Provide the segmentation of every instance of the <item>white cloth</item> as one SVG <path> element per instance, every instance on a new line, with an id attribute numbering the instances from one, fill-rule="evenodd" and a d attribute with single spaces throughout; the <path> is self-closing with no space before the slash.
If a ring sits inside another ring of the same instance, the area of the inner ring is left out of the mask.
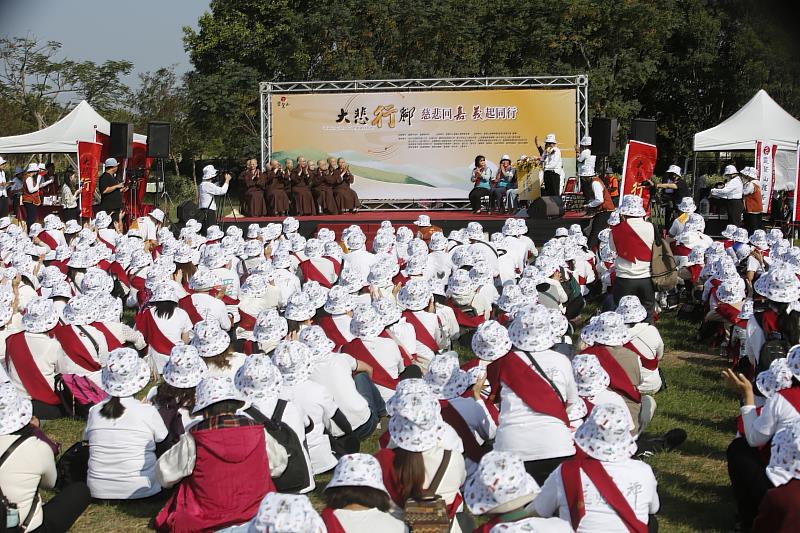
<path id="1" fill-rule="evenodd" d="M 428 264 L 426 270 L 428 277 L 447 281 L 453 269 L 453 265 L 448 253 L 444 251 L 437 251 L 429 253 L 428 257 Z"/>
<path id="2" fill-rule="evenodd" d="M 397 344 L 391 339 L 379 337 L 361 339 L 367 349 L 372 354 L 375 359 L 393 379 L 396 379 L 405 368 L 403 360 Z M 375 384 L 378 390 L 384 400 L 388 400 L 394 393 L 394 390 Z"/>
<path id="3" fill-rule="evenodd" d="M 643 261 L 637 260 L 631 262 L 617 255 L 615 262 L 616 275 L 621 278 L 634 279 L 650 278 L 651 274 L 650 261 Z M 648 248 L 652 249 L 654 241 L 655 233 L 653 225 L 642 218 L 630 218 L 626 220 L 630 226 L 638 235 Z M 609 239 L 609 245 L 612 251 L 617 251 L 612 232 Z"/>
<path id="4" fill-rule="evenodd" d="M 742 199 L 743 195 L 743 184 L 740 177 L 736 176 L 728 181 L 723 188 L 712 188 L 710 191 L 710 196 L 712 197 L 724 199 Z"/>
<path id="5" fill-rule="evenodd" d="M 301 289 L 301 283 L 297 275 L 285 269 L 276 269 L 274 272 L 274 278 L 275 286 L 279 288 L 280 292 L 279 307 L 284 307 L 288 301 L 290 296 Z"/>
<path id="6" fill-rule="evenodd" d="M 331 283 L 335 283 L 337 279 L 337 275 L 333 263 L 329 260 L 323 257 L 318 258 L 309 258 L 308 261 Z"/>
<path id="7" fill-rule="evenodd" d="M 664 345 L 663 340 L 656 327 L 646 323 L 639 323 L 632 326 L 629 330 L 632 345 L 645 357 L 649 359 L 656 359 L 660 361 L 663 357 L 664 351 Z M 643 367 L 641 369 L 641 382 L 638 388 L 641 393 L 649 394 L 653 394 L 661 389 L 662 383 L 661 375 L 658 370 L 649 370 Z"/>
<path id="8" fill-rule="evenodd" d="M 383 512 L 374 507 L 366 510 L 356 510 L 338 509 L 333 512 L 346 532 L 360 532 L 367 533 L 371 532 L 392 533 L 407 533 L 409 530 L 405 523 L 397 519 L 387 512 Z"/>
<path id="9" fill-rule="evenodd" d="M 354 430 L 367 422 L 371 414 L 368 403 L 359 393 L 355 386 L 352 375 L 356 368 L 357 364 L 356 360 L 346 353 L 333 353 L 324 361 L 317 364 L 311 374 L 311 379 L 325 388 L 333 397 L 336 404 L 347 419 Z M 340 436 L 344 433 L 336 424 L 332 423 L 333 436 Z"/>
<path id="10" fill-rule="evenodd" d="M 21 522 L 28 516 L 35 496 L 39 488 L 50 489 L 54 487 L 57 477 L 56 467 L 53 452 L 47 444 L 34 436 L 29 438 L 19 446 L 9 457 L 0 469 L 0 488 L 9 502 L 16 504 Z M 36 530 L 42 523 L 42 502 L 40 498 L 29 525 L 28 531 Z M 1 435 L 0 440 L 0 456 L 4 453 L 11 444 L 19 438 L 17 435 Z"/>
<path id="11" fill-rule="evenodd" d="M 7 197 L 8 195 L 6 187 L 7 183 L 6 178 L 5 171 L 0 170 L 0 197 Z"/>
<path id="12" fill-rule="evenodd" d="M 765 342 L 765 338 L 763 330 L 760 326 L 755 316 L 753 316 L 747 321 L 746 332 L 746 336 L 744 344 L 744 353 L 750 361 L 754 368 L 757 367 L 760 357 L 760 350 Z"/>
<path id="13" fill-rule="evenodd" d="M 149 216 L 145 216 L 137 218 L 137 223 L 138 227 L 142 240 L 147 241 L 149 240 L 154 241 L 158 241 L 157 233 L 158 229 L 154 220 Z"/>
<path id="14" fill-rule="evenodd" d="M 66 356 L 63 352 L 59 342 L 47 336 L 47 334 L 33 333 L 25 333 L 25 337 L 30 351 L 33 356 L 34 362 L 51 389 L 54 387 L 55 375 L 62 372 L 61 366 Z M 30 399 L 30 395 L 25 388 L 12 361 L 8 360 L 8 377 L 22 395 Z"/>
<path id="15" fill-rule="evenodd" d="M 750 446 L 755 447 L 767 444 L 779 429 L 790 427 L 800 416 L 799 412 L 780 394 L 776 394 L 767 399 L 759 416 L 754 405 L 742 406 L 740 410 L 742 417 L 745 438 Z"/>
<path id="16" fill-rule="evenodd" d="M 108 419 L 99 414 L 108 399 L 90 408 L 84 435 L 84 439 L 89 441 L 90 453 L 88 468 L 87 483 L 93 497 L 103 499 L 136 499 L 148 497 L 160 492 L 161 487 L 155 477 L 155 444 L 167 437 L 168 432 L 161 417 L 155 407 L 141 402 L 132 397 L 120 398 L 125 411 L 118 419 Z"/>
<path id="17" fill-rule="evenodd" d="M 195 293 L 190 296 L 193 304 L 198 312 L 203 318 L 212 317 L 219 321 L 220 326 L 227 332 L 231 326 L 231 321 L 225 304 L 222 300 L 207 293 Z"/>
<path id="18" fill-rule="evenodd" d="M 309 380 L 297 385 L 285 387 L 285 394 L 300 406 L 313 423 L 313 430 L 305 435 L 314 475 L 328 471 L 336 466 L 337 461 L 331 450 L 329 438 L 325 431 L 331 429 L 331 419 L 338 408 L 333 397 L 326 388 L 313 381 Z"/>
<path id="19" fill-rule="evenodd" d="M 343 255 L 343 270 L 350 268 L 357 267 L 365 274 L 369 273 L 371 265 L 376 261 L 376 257 L 374 253 L 369 252 L 362 248 Z"/>
<path id="20" fill-rule="evenodd" d="M 584 177 L 591 176 L 595 169 L 595 160 L 597 159 L 592 157 L 591 149 L 587 148 L 580 152 L 576 159 L 578 166 L 578 177 Z"/>
<path id="21" fill-rule="evenodd" d="M 96 363 L 102 366 L 106 362 L 108 355 L 108 347 L 107 342 L 103 334 L 95 328 L 89 325 L 80 326 L 85 331 L 81 331 L 79 327 L 73 325 L 68 327 L 72 328 L 75 334 Z M 91 372 L 76 363 L 62 350 L 61 360 L 59 362 L 59 368 L 62 373 L 93 377 L 96 382 L 100 383 L 100 371 Z M 91 341 L 86 334 L 91 335 Z M 94 348 L 96 343 L 97 349 Z"/>
<path id="22" fill-rule="evenodd" d="M 592 190 L 593 194 L 593 198 L 588 204 L 588 206 L 593 208 L 602 205 L 604 200 L 603 187 L 601 183 L 597 180 L 592 180 L 591 185 Z"/>
<path id="23" fill-rule="evenodd" d="M 216 210 L 217 208 L 215 196 L 225 195 L 228 191 L 229 184 L 227 183 L 221 186 L 215 184 L 208 180 L 203 180 L 199 186 L 199 196 L 198 207 L 202 209 L 207 209 Z"/>

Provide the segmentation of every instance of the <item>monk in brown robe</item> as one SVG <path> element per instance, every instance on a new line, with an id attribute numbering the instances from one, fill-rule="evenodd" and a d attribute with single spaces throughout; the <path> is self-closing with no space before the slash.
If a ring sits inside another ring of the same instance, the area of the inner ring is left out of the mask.
<path id="1" fill-rule="evenodd" d="M 295 213 L 300 216 L 315 215 L 315 206 L 313 197 L 310 189 L 312 178 L 306 160 L 302 155 L 297 158 L 297 166 L 291 173 L 290 178 L 294 199 Z"/>
<path id="2" fill-rule="evenodd" d="M 251 217 L 262 217 L 267 216 L 268 210 L 265 195 L 267 184 L 267 178 L 258 168 L 256 159 L 248 159 L 245 170 L 241 172 L 238 178 L 241 184 L 243 192 L 242 203 L 241 205 L 244 216 Z"/>
<path id="3" fill-rule="evenodd" d="M 360 202 L 356 192 L 350 187 L 354 181 L 354 177 L 344 159 L 340 157 L 337 162 L 337 167 L 334 173 L 336 178 L 336 184 L 334 187 L 334 195 L 339 212 L 356 212 L 360 206 Z"/>
<path id="4" fill-rule="evenodd" d="M 271 216 L 286 216 L 290 208 L 290 202 L 286 190 L 289 179 L 277 160 L 270 161 L 270 170 L 267 176 L 268 206 L 269 212 Z"/>
<path id="5" fill-rule="evenodd" d="M 336 162 L 335 158 L 329 158 L 326 168 L 322 175 L 322 183 L 320 189 L 320 195 L 324 198 L 326 214 L 330 214 L 337 215 L 339 212 L 333 191 L 337 183 L 336 168 Z M 331 161 L 333 161 L 333 166 L 331 166 Z"/>

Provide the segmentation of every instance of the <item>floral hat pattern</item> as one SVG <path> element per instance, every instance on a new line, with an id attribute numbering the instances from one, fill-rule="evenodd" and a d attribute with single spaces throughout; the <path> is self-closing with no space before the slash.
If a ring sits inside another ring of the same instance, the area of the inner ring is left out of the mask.
<path id="1" fill-rule="evenodd" d="M 589 324 L 582 329 L 581 334 L 581 338 L 588 344 L 599 344 L 607 346 L 621 346 L 630 341 L 630 334 L 621 315 L 612 311 L 602 313 L 598 316 L 592 317 Z"/>
<path id="2" fill-rule="evenodd" d="M 200 356 L 197 350 L 194 346 L 185 344 L 179 341 L 172 349 L 170 356 L 163 369 L 163 378 L 166 383 L 176 388 L 187 389 L 196 387 L 206 375 L 208 370 L 206 364 Z"/>
<path id="3" fill-rule="evenodd" d="M 90 324 L 98 319 L 98 314 L 99 310 L 94 296 L 86 294 L 76 296 L 70 299 L 63 310 L 63 320 L 68 324 L 81 326 Z"/>
<path id="4" fill-rule="evenodd" d="M 26 307 L 22 319 L 22 325 L 24 330 L 31 333 L 45 333 L 53 329 L 59 321 L 59 316 L 55 309 L 52 301 L 46 298 L 38 297 L 31 300 Z"/>
<path id="5" fill-rule="evenodd" d="M 306 345 L 299 341 L 284 340 L 279 343 L 273 352 L 272 359 L 273 363 L 277 366 L 281 373 L 287 386 L 294 386 L 302 383 L 308 380 L 311 370 L 311 354 L 310 350 Z"/>
<path id="6" fill-rule="evenodd" d="M 299 340 L 309 348 L 311 357 L 311 362 L 315 364 L 328 359 L 332 354 L 336 344 L 327 337 L 324 330 L 320 326 L 312 325 L 302 329 L 299 334 Z"/>
<path id="7" fill-rule="evenodd" d="M 499 514 L 517 509 L 532 501 L 536 495 L 540 492 L 540 488 L 531 475 L 526 472 L 524 463 L 520 458 L 508 452 L 494 450 L 489 452 L 481 458 L 478 468 L 467 480 L 464 486 L 464 498 L 471 512 L 476 515 L 481 515 L 489 513 Z"/>
<path id="8" fill-rule="evenodd" d="M 234 384 L 239 391 L 247 400 L 252 401 L 268 398 L 277 398 L 282 392 L 284 381 L 283 376 L 278 368 L 266 354 L 259 353 L 250 355 L 237 371 L 234 378 Z"/>
<path id="9" fill-rule="evenodd" d="M 9 435 L 23 428 L 31 421 L 33 413 L 32 404 L 30 399 L 20 394 L 16 387 L 10 383 L 2 383 L 0 386 L 0 435 Z"/>
<path id="10" fill-rule="evenodd" d="M 793 375 L 792 371 L 788 365 L 787 358 L 780 358 L 772 361 L 768 369 L 759 373 L 756 379 L 756 385 L 763 395 L 767 398 L 771 397 L 781 390 L 791 387 Z"/>
<path id="11" fill-rule="evenodd" d="M 290 295 L 285 310 L 284 315 L 286 319 L 301 322 L 311 319 L 316 313 L 316 309 L 309 299 L 308 295 L 301 290 Z"/>
<path id="12" fill-rule="evenodd" d="M 403 308 L 413 311 L 420 311 L 427 307 L 433 295 L 432 287 L 426 280 L 420 279 L 412 279 L 402 287 L 397 296 L 398 302 Z"/>
<path id="13" fill-rule="evenodd" d="M 753 285 L 755 292 L 774 302 L 785 303 L 796 302 L 800 296 L 800 282 L 792 270 L 782 265 L 776 265 L 758 278 Z"/>
<path id="14" fill-rule="evenodd" d="M 230 344 L 230 337 L 227 332 L 222 329 L 219 323 L 215 318 L 209 317 L 195 324 L 193 329 L 194 335 L 190 344 L 196 348 L 200 356 L 206 358 L 215 356 L 220 354 L 227 350 Z"/>
<path id="15" fill-rule="evenodd" d="M 195 406 L 192 412 L 195 414 L 216 403 L 223 401 L 230 400 L 244 402 L 243 397 L 236 388 L 231 377 L 226 375 L 224 376 L 207 376 L 200 381 L 196 388 L 195 395 Z"/>
<path id="16" fill-rule="evenodd" d="M 641 303 L 637 295 L 627 295 L 620 298 L 616 311 L 616 312 L 622 316 L 625 324 L 633 324 L 641 322 L 647 318 L 647 311 Z"/>
<path id="17" fill-rule="evenodd" d="M 288 334 L 288 324 L 285 318 L 281 316 L 276 309 L 271 309 L 260 312 L 256 319 L 256 323 L 253 330 L 253 338 L 261 345 L 277 346 L 275 345 Z"/>
<path id="18" fill-rule="evenodd" d="M 342 456 L 339 460 L 332 477 L 326 488 L 327 489 L 338 487 L 369 487 L 383 492 L 388 494 L 383 481 L 383 473 L 379 462 L 374 456 L 362 453 L 356 453 Z"/>
<path id="19" fill-rule="evenodd" d="M 257 514 L 248 525 L 247 533 L 326 533 L 327 530 L 323 521 L 314 509 L 307 496 L 271 492 L 266 495 L 261 503 Z"/>
<path id="20" fill-rule="evenodd" d="M 435 355 L 433 359 L 429 362 L 428 370 L 423 379 L 427 382 L 432 392 L 440 399 L 447 400 L 459 397 L 472 385 L 472 379 L 468 372 L 461 370 L 459 364 L 458 355 L 455 351 L 450 351 Z"/>
<path id="21" fill-rule="evenodd" d="M 101 388 L 112 397 L 124 397 L 131 396 L 146 386 L 150 378 L 150 368 L 147 362 L 133 349 L 124 347 L 113 350 L 109 353 L 107 362 L 101 373 Z"/>
<path id="22" fill-rule="evenodd" d="M 356 306 L 353 310 L 352 318 L 350 324 L 350 331 L 353 336 L 360 338 L 373 338 L 378 336 L 384 329 L 384 324 L 373 306 L 369 304 L 361 304 Z"/>
<path id="23" fill-rule="evenodd" d="M 512 343 L 507 329 L 497 322 L 493 320 L 487 320 L 478 326 L 473 336 L 471 343 L 472 350 L 479 359 L 486 361 L 493 361 L 502 357 L 508 353 L 512 348 Z"/>
<path id="24" fill-rule="evenodd" d="M 793 479 L 800 478 L 800 421 L 795 420 L 787 426 L 782 428 L 774 435 L 771 445 L 770 461 L 766 469 L 767 476 L 777 488 Z"/>
<path id="25" fill-rule="evenodd" d="M 574 436 L 575 444 L 591 457 L 600 461 L 615 462 L 630 458 L 635 453 L 637 446 L 631 434 L 630 416 L 623 407 L 612 404 L 601 404 L 594 407 L 586 420 L 576 431 Z"/>
<path id="26" fill-rule="evenodd" d="M 381 298 L 372 302 L 372 305 L 385 328 L 399 321 L 402 315 L 402 311 L 400 308 L 392 298 Z"/>
<path id="27" fill-rule="evenodd" d="M 509 328 L 509 337 L 514 347 L 521 350 L 537 352 L 551 348 L 554 344 L 555 336 L 553 332 L 549 314 L 546 307 L 538 304 L 529 309 L 522 310 L 516 315 Z"/>
<path id="28" fill-rule="evenodd" d="M 579 395 L 588 398 L 592 398 L 601 392 L 607 389 L 610 383 L 610 377 L 600 363 L 595 355 L 591 354 L 576 354 L 572 361 L 573 372 L 575 379 Z"/>

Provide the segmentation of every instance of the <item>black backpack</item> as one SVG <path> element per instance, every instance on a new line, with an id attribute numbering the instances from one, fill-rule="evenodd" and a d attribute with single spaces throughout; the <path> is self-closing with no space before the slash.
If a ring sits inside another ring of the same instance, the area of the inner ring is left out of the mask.
<path id="1" fill-rule="evenodd" d="M 262 424 L 269 435 L 285 448 L 288 456 L 287 467 L 279 477 L 273 477 L 273 481 L 279 493 L 297 493 L 308 486 L 310 482 L 309 475 L 309 469 L 303 451 L 303 445 L 297 435 L 282 419 L 285 408 L 287 404 L 286 400 L 279 399 L 274 410 L 272 417 L 267 417 L 253 406 L 243 411 L 254 420 Z"/>
<path id="2" fill-rule="evenodd" d="M 773 331 L 768 334 L 765 331 L 765 341 L 759 352 L 759 356 L 758 363 L 755 370 L 755 376 L 768 369 L 774 360 L 784 358 L 788 355 L 789 345 L 787 341 L 781 333 L 777 331 Z M 758 324 L 763 330 L 762 315 L 756 312 L 755 317 Z"/>

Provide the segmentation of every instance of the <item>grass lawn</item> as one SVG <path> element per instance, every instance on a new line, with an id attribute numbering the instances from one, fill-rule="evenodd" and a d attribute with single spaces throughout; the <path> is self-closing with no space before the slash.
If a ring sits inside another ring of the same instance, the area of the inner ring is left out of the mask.
<path id="1" fill-rule="evenodd" d="M 660 434 L 674 427 L 682 427 L 688 432 L 688 440 L 679 451 L 659 454 L 647 460 L 658 477 L 661 508 L 659 515 L 660 531 L 731 531 L 735 521 L 735 510 L 725 463 L 725 450 L 735 432 L 734 416 L 738 413 L 738 402 L 724 387 L 719 376 L 726 363 L 719 355 L 713 354 L 695 341 L 697 324 L 677 321 L 673 315 L 663 316 L 658 325 L 666 344 L 666 355 L 662 367 L 668 387 L 656 396 L 658 407 L 655 418 L 648 431 L 652 435 Z M 166 498 L 143 503 L 132 502 L 118 505 L 92 504 L 77 523 L 74 530 L 83 532 L 146 531 L 149 520 L 158 512 Z M 61 420 L 48 423 L 44 429 L 53 438 L 61 443 L 63 450 L 81 438 L 83 422 L 75 420 Z M 318 489 L 311 499 L 320 504 L 318 495 L 329 479 L 329 475 L 317 479 Z M 370 439 L 362 451 L 371 452 L 377 449 L 377 439 Z"/>

